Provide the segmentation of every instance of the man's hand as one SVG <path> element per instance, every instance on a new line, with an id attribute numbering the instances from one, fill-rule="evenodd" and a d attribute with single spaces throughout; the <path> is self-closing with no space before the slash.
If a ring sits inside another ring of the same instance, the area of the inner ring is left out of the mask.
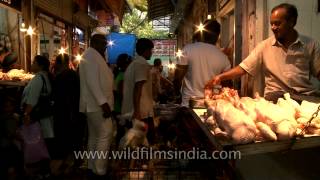
<path id="1" fill-rule="evenodd" d="M 109 118 L 111 115 L 111 110 L 108 104 L 109 103 L 105 103 L 101 105 L 101 107 L 103 111 L 103 117 L 105 118 Z"/>
<path id="2" fill-rule="evenodd" d="M 214 77 L 209 81 L 207 83 L 205 86 L 205 89 L 212 89 L 214 85 L 220 85 L 221 83 L 221 79 L 219 75 L 218 75 Z"/>
<path id="3" fill-rule="evenodd" d="M 221 79 L 219 75 L 214 77 L 213 78 L 211 81 L 212 84 L 215 85 L 220 85 L 221 83 Z"/>

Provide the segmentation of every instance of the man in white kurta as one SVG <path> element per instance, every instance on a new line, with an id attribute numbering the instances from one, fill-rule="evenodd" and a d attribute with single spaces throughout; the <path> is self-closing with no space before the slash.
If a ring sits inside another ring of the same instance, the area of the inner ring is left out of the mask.
<path id="1" fill-rule="evenodd" d="M 94 154 L 95 151 L 100 152 L 106 152 L 109 150 L 113 135 L 113 128 L 112 121 L 110 117 L 113 106 L 113 74 L 106 62 L 104 55 L 106 44 L 105 36 L 97 34 L 91 38 L 91 46 L 85 51 L 79 66 L 80 80 L 80 111 L 86 114 L 87 118 L 89 135 L 88 140 L 88 150 Z M 92 170 L 93 173 L 97 175 L 105 175 L 107 168 L 107 158 L 103 159 L 94 158 L 88 159 L 88 169 Z"/>

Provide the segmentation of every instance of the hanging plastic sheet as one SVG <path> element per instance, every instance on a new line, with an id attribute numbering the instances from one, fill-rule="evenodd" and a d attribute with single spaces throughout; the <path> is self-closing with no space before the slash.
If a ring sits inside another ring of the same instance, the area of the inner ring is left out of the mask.
<path id="1" fill-rule="evenodd" d="M 108 43 L 107 46 L 108 62 L 111 64 L 116 64 L 116 62 L 117 58 L 120 54 L 125 53 L 133 57 L 135 52 L 136 37 L 134 34 L 114 33 L 109 33 L 111 34 L 107 35 L 107 39 Z"/>

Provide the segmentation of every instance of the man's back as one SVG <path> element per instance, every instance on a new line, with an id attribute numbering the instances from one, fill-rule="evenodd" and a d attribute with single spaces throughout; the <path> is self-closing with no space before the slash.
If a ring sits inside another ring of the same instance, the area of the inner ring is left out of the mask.
<path id="1" fill-rule="evenodd" d="M 153 113 L 153 107 L 152 86 L 151 71 L 151 67 L 143 57 L 139 56 L 138 55 L 128 67 L 126 70 L 124 78 L 123 100 L 121 113 L 124 114 L 133 112 L 134 104 L 133 105 L 134 88 L 136 83 L 140 81 L 145 81 L 145 82 L 142 89 L 140 102 L 141 110 L 141 114 L 142 118 L 152 117 Z"/>
<path id="2" fill-rule="evenodd" d="M 188 65 L 188 70 L 184 78 L 183 95 L 185 97 L 189 97 L 193 96 L 200 97 L 204 97 L 204 87 L 207 82 L 214 76 L 223 72 L 230 68 L 230 63 L 226 55 L 224 55 L 216 46 L 206 43 L 199 42 L 187 45 L 183 50 L 183 56 L 177 64 L 184 65 Z"/>

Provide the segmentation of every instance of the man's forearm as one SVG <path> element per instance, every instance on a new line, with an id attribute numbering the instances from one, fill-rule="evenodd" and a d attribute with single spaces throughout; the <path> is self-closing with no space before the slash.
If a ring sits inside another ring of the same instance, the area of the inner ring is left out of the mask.
<path id="1" fill-rule="evenodd" d="M 235 66 L 237 67 L 231 69 L 231 70 L 225 72 L 219 75 L 220 77 L 220 79 L 221 81 L 230 80 L 237 78 L 247 73 L 244 69 L 239 66 Z"/>

